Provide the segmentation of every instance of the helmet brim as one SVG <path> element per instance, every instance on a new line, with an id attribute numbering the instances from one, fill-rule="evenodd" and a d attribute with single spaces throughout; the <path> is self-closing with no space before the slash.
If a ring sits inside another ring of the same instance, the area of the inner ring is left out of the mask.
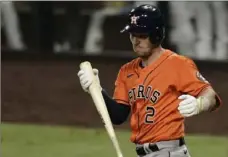
<path id="1" fill-rule="evenodd" d="M 119 32 L 122 33 L 130 32 L 130 27 L 131 26 L 127 25 Z"/>
<path id="2" fill-rule="evenodd" d="M 146 34 L 150 33 L 150 29 L 145 26 L 137 26 L 131 25 L 127 25 L 119 32 L 124 33 L 126 32 L 131 33 L 135 33 Z"/>

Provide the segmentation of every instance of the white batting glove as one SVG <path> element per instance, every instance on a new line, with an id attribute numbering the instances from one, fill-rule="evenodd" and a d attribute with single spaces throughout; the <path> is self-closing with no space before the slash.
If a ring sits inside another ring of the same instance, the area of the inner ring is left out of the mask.
<path id="1" fill-rule="evenodd" d="M 185 117 L 190 117 L 194 115 L 196 115 L 200 113 L 202 109 L 202 100 L 201 102 L 202 98 L 201 97 L 197 98 L 193 97 L 195 96 L 187 95 L 182 95 L 177 98 L 182 100 L 184 100 L 180 102 L 179 105 L 178 109 L 180 113 L 181 114 Z"/>
<path id="2" fill-rule="evenodd" d="M 100 81 L 98 75 L 99 72 L 98 69 L 93 69 L 93 74 L 89 73 L 88 71 L 80 70 L 79 69 L 78 75 L 80 82 L 81 85 L 84 91 L 89 93 L 89 90 L 88 90 L 91 84 L 95 81 L 100 88 L 102 89 L 100 85 Z M 95 75 L 95 80 L 94 78 Z"/>

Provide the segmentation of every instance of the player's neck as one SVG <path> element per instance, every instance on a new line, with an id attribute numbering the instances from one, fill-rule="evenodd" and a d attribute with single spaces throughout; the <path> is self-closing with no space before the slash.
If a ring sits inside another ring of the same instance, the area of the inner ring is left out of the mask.
<path id="1" fill-rule="evenodd" d="M 153 49 L 151 55 L 149 57 L 142 59 L 142 64 L 143 66 L 147 66 L 156 61 L 162 54 L 165 50 L 166 49 L 164 49 L 160 46 L 158 47 Z"/>

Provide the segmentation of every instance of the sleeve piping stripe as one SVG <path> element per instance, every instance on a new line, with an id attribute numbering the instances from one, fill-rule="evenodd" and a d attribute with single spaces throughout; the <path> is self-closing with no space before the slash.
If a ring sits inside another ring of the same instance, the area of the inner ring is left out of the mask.
<path id="1" fill-rule="evenodd" d="M 126 104 L 128 104 L 128 102 L 120 99 L 115 99 L 113 100 L 124 102 Z"/>

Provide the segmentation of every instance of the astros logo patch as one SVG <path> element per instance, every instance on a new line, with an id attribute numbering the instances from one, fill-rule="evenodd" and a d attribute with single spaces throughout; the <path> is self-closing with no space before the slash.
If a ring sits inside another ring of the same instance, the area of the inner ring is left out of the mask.
<path id="1" fill-rule="evenodd" d="M 134 15 L 134 16 L 131 17 L 131 24 L 133 24 L 137 25 L 137 20 L 139 17 Z"/>

